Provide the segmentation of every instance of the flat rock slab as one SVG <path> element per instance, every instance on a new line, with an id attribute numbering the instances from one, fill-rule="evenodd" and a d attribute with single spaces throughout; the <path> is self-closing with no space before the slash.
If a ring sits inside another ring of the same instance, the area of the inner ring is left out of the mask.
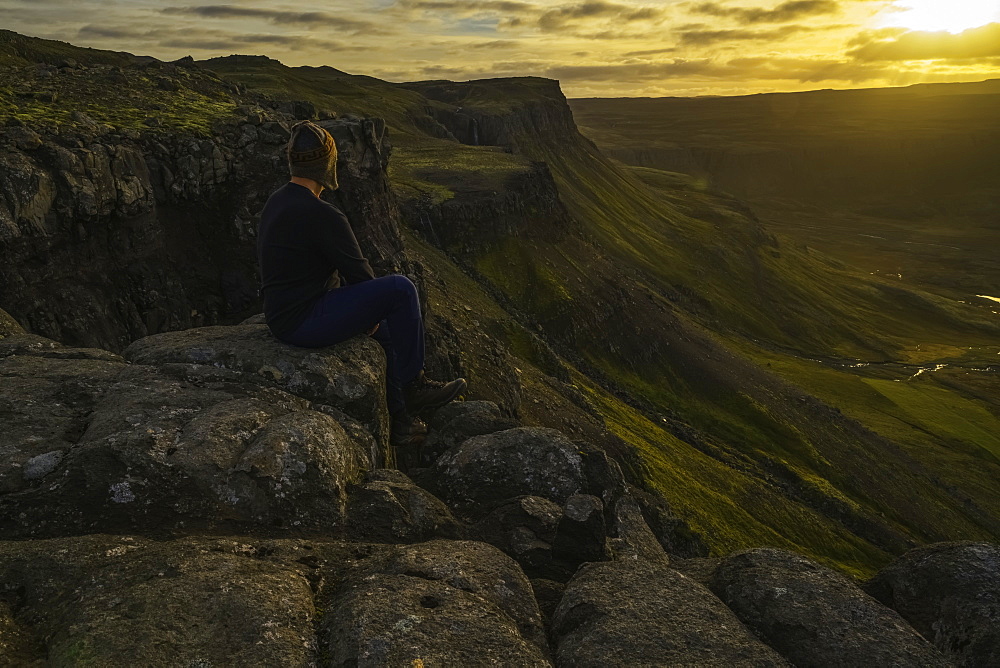
<path id="1" fill-rule="evenodd" d="M 926 638 L 960 666 L 1000 666 L 1000 545 L 968 542 L 952 542 L 925 546 L 907 552 L 877 574 L 866 586 L 868 592 L 898 612 Z"/>
<path id="2" fill-rule="evenodd" d="M 0 637 L 15 640 L 16 665 L 75 666 L 219 666 L 228 665 L 283 666 L 314 666 L 319 653 L 314 630 L 313 585 L 322 563 L 351 565 L 354 547 L 338 544 L 312 545 L 303 541 L 256 541 L 252 539 L 189 538 L 165 543 L 140 538 L 97 535 L 77 538 L 0 543 L 0 585 L 13 605 L 0 608 Z"/>
<path id="3" fill-rule="evenodd" d="M 896 613 L 867 595 L 848 578 L 816 564 L 797 554 L 775 549 L 755 549 L 733 555 L 724 560 L 713 573 L 710 587 L 748 627 L 799 667 L 906 666 L 948 666 L 949 662 Z"/>
<path id="4" fill-rule="evenodd" d="M 248 380 L 280 389 L 309 400 L 333 406 L 361 422 L 384 446 L 388 439 L 388 420 L 384 388 L 385 356 L 379 344 L 369 337 L 358 336 L 337 345 L 323 348 L 302 348 L 282 343 L 272 335 L 266 325 L 247 325 L 203 327 L 154 335 L 134 341 L 124 352 L 125 358 L 134 363 L 158 365 L 166 363 L 200 364 L 228 369 L 245 374 Z"/>
<path id="5" fill-rule="evenodd" d="M 101 531 L 118 533 L 201 528 L 240 530 L 251 526 L 281 529 L 327 531 L 343 525 L 348 485 L 359 483 L 365 470 L 371 468 L 370 453 L 331 416 L 311 409 L 310 401 L 273 388 L 246 381 L 245 374 L 209 366 L 169 364 L 159 367 L 90 360 L 67 360 L 17 355 L 0 360 L 0 412 L 10 426 L 0 436 L 0 450 L 6 455 L 0 464 L 0 529 L 6 537 L 43 537 Z"/>
<path id="6" fill-rule="evenodd" d="M 697 582 L 659 563 L 635 560 L 584 564 L 569 583 L 553 616 L 552 634 L 556 647 L 556 666 L 576 667 L 631 666 L 788 666 L 787 662 L 775 651 L 758 640 L 721 601 Z"/>
<path id="7" fill-rule="evenodd" d="M 420 659 L 426 666 L 479 665 L 550 666 L 541 616 L 529 581 L 514 561 L 486 543 L 439 540 L 395 549 L 360 566 L 336 591 L 324 621 L 321 636 L 331 648 L 332 665 L 383 666 L 391 665 L 410 666 Z"/>
<path id="8" fill-rule="evenodd" d="M 63 360 L 25 355 L 14 355 L 0 359 L 0 437 L 0 496 L 29 488 L 35 480 L 40 480 L 53 471 L 41 472 L 36 466 L 33 473 L 29 462 L 39 457 L 62 458 L 80 439 L 99 400 L 126 366 L 123 361 L 91 360 Z"/>

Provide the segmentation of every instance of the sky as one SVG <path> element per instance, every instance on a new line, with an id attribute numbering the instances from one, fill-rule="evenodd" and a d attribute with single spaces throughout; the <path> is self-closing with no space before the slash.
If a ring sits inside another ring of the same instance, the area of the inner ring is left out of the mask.
<path id="1" fill-rule="evenodd" d="M 289 65 L 328 65 L 347 72 L 396 81 L 436 79 L 463 80 L 507 76 L 540 76 L 558 79 L 567 97 L 730 95 L 760 92 L 909 85 L 922 82 L 973 81 L 1000 77 L 1000 0 L 352 0 L 201 2 L 185 0 L 0 0 L 0 28 L 81 45 L 174 59 L 190 54 L 198 59 L 235 53 L 267 55 Z"/>

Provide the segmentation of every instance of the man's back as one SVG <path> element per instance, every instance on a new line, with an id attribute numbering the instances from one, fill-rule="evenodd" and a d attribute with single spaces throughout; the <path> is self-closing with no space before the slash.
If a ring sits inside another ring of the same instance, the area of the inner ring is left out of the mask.
<path id="1" fill-rule="evenodd" d="M 265 317 L 272 332 L 280 338 L 291 334 L 305 319 L 312 307 L 328 288 L 339 286 L 341 277 L 351 284 L 375 278 L 370 266 L 362 254 L 346 216 L 334 206 L 319 199 L 307 187 L 290 182 L 285 184 L 270 196 L 262 211 L 257 246 Z"/>

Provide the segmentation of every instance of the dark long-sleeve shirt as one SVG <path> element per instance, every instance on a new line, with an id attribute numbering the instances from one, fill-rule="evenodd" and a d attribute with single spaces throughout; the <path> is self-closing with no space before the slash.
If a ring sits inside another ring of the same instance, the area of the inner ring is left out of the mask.
<path id="1" fill-rule="evenodd" d="M 327 290 L 340 286 L 342 278 L 351 284 L 374 278 L 371 266 L 363 255 L 347 218 L 339 208 L 319 199 L 306 187 L 289 182 L 274 192 L 264 206 L 258 231 L 257 247 L 266 322 L 271 330 L 279 339 L 292 333 L 303 323 L 314 304 Z"/>

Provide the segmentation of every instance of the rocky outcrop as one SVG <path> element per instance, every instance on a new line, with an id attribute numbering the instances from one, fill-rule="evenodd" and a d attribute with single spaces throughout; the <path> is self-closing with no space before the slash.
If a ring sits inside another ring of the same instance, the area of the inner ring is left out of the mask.
<path id="1" fill-rule="evenodd" d="M 288 177 L 283 151 L 293 116 L 262 106 L 259 100 L 242 105 L 211 137 L 113 128 L 80 114 L 58 133 L 15 126 L 0 129 L 0 251 L 7 260 L 0 269 L 0 288 L 6 308 L 34 333 L 68 343 L 120 350 L 132 340 L 148 334 L 208 324 L 236 322 L 259 310 L 255 249 L 256 216 L 270 192 Z M 341 190 L 324 195 L 343 208 L 353 222 L 363 248 L 379 271 L 406 270 L 397 224 L 398 212 L 385 171 L 390 148 L 381 119 L 322 120 L 338 141 Z M 206 85 L 222 86 L 208 77 Z"/>
<path id="2" fill-rule="evenodd" d="M 0 637 L 4 642 L 4 660 L 20 665 L 221 665 L 304 666 L 320 664 L 369 666 L 408 665 L 421 660 L 430 665 L 473 665 L 487 661 L 512 665 L 548 666 L 548 648 L 530 583 L 508 557 L 483 543 L 438 541 L 393 549 L 327 540 L 266 540 L 243 538 L 189 538 L 160 542 L 138 537 L 96 536 L 0 544 L 0 579 L 6 592 L 0 610 Z"/>
<path id="3" fill-rule="evenodd" d="M 553 618 L 552 629 L 558 666 L 685 665 L 713 666 L 784 666 L 789 665 L 775 651 L 755 638 L 719 600 L 698 583 L 664 566 L 642 561 L 618 561 L 589 564 L 583 567 L 569 583 Z"/>
<path id="4" fill-rule="evenodd" d="M 389 665 L 453 665 L 504 664 L 530 666 L 549 666 L 548 651 L 540 613 L 529 582 L 514 562 L 494 548 L 481 543 L 436 541 L 402 548 L 362 566 L 339 587 L 322 624 L 321 636 L 331 647 L 332 665 L 384 666 Z"/>
<path id="5" fill-rule="evenodd" d="M 955 542 L 925 546 L 908 552 L 880 571 L 866 586 L 867 591 L 883 603 L 895 610 L 928 640 L 959 666 L 987 666 L 1000 664 L 1000 547 L 991 544 L 967 542 Z"/>
<path id="6" fill-rule="evenodd" d="M 868 596 L 853 582 L 796 554 L 772 549 L 755 549 L 730 556 L 719 565 L 711 578 L 710 587 L 752 631 L 796 665 L 802 667 L 875 665 L 948 666 L 949 662 L 897 614 Z"/>
<path id="7" fill-rule="evenodd" d="M 519 427 L 501 432 L 472 437 L 448 451 L 435 462 L 436 484 L 449 501 L 471 508 L 486 509 L 514 496 L 533 495 L 548 499 L 561 505 L 571 496 L 587 488 L 588 483 L 580 448 L 558 431 L 551 429 Z"/>
<path id="8" fill-rule="evenodd" d="M 133 363 L 150 365 L 193 364 L 236 371 L 248 382 L 277 388 L 342 411 L 359 420 L 384 449 L 388 441 L 387 418 L 384 394 L 385 357 L 379 345 L 370 337 L 358 336 L 335 346 L 318 349 L 290 346 L 275 339 L 266 325 L 248 324 L 228 327 L 219 326 L 164 333 L 135 341 L 124 352 L 125 358 Z M 373 451 L 368 455 L 374 463 L 386 455 Z"/>
<path id="9" fill-rule="evenodd" d="M 437 81 L 407 83 L 402 86 L 415 90 L 436 103 L 428 106 L 425 110 L 459 141 L 466 144 L 504 146 L 516 152 L 524 152 L 525 142 L 556 143 L 568 136 L 579 136 L 569 107 L 557 80 L 534 77 L 514 77 L 465 82 Z"/>
<path id="10" fill-rule="evenodd" d="M 437 246 L 467 258 L 479 257 L 487 250 L 515 238 L 527 240 L 543 239 L 549 242 L 557 242 L 579 226 L 570 215 L 559 196 L 557 187 L 546 163 L 535 161 L 522 171 L 514 171 L 491 190 L 456 188 L 455 196 L 442 202 L 431 202 L 418 199 L 409 202 L 403 212 L 406 223 Z"/>
<path id="11" fill-rule="evenodd" d="M 0 544 L 0 637 L 20 664 L 157 663 L 176 657 L 195 663 L 247 656 L 272 665 L 425 663 L 468 664 L 486 659 L 520 665 L 717 664 L 784 665 L 781 658 L 747 631 L 726 606 L 695 581 L 668 568 L 670 549 L 699 553 L 689 531 L 655 495 L 629 486 L 606 452 L 554 430 L 516 426 L 489 401 L 450 406 L 431 418 L 431 439 L 444 449 L 431 468 L 415 471 L 413 479 L 387 469 L 378 425 L 385 424 L 381 349 L 363 337 L 327 349 L 303 350 L 277 343 L 260 324 L 205 328 L 147 337 L 127 349 L 126 359 L 107 351 L 68 347 L 26 332 L 0 311 L 0 450 L 0 529 L 5 537 L 32 538 L 102 532 L 122 534 Z M 899 619 L 844 580 L 792 556 L 763 575 L 739 568 L 740 554 L 705 576 L 752 630 L 797 664 L 809 665 L 809 656 L 881 655 L 865 645 L 876 629 L 888 648 L 923 665 L 936 665 L 934 651 Z M 204 537 L 155 542 L 131 533 L 149 536 L 226 532 L 310 536 L 309 540 Z M 772 601 L 768 592 L 782 587 L 807 601 L 797 606 Z M 778 629 L 801 628 L 807 639 L 789 645 Z M 550 645 L 539 602 L 552 622 Z"/>
<path id="12" fill-rule="evenodd" d="M 165 335 L 162 340 L 139 341 L 129 355 L 146 361 L 131 364 L 107 351 L 67 348 L 42 340 L 18 347 L 25 333 L 6 336 L 0 344 L 10 354 L 0 355 L 0 412 L 6 430 L 0 440 L 3 463 L 0 467 L 0 525 L 6 537 L 53 536 L 93 532 L 159 532 L 181 529 L 266 528 L 270 530 L 331 531 L 345 526 L 348 486 L 361 483 L 364 472 L 388 463 L 385 444 L 384 356 L 374 341 L 357 339 L 329 349 L 296 350 L 273 339 L 260 324 Z"/>

